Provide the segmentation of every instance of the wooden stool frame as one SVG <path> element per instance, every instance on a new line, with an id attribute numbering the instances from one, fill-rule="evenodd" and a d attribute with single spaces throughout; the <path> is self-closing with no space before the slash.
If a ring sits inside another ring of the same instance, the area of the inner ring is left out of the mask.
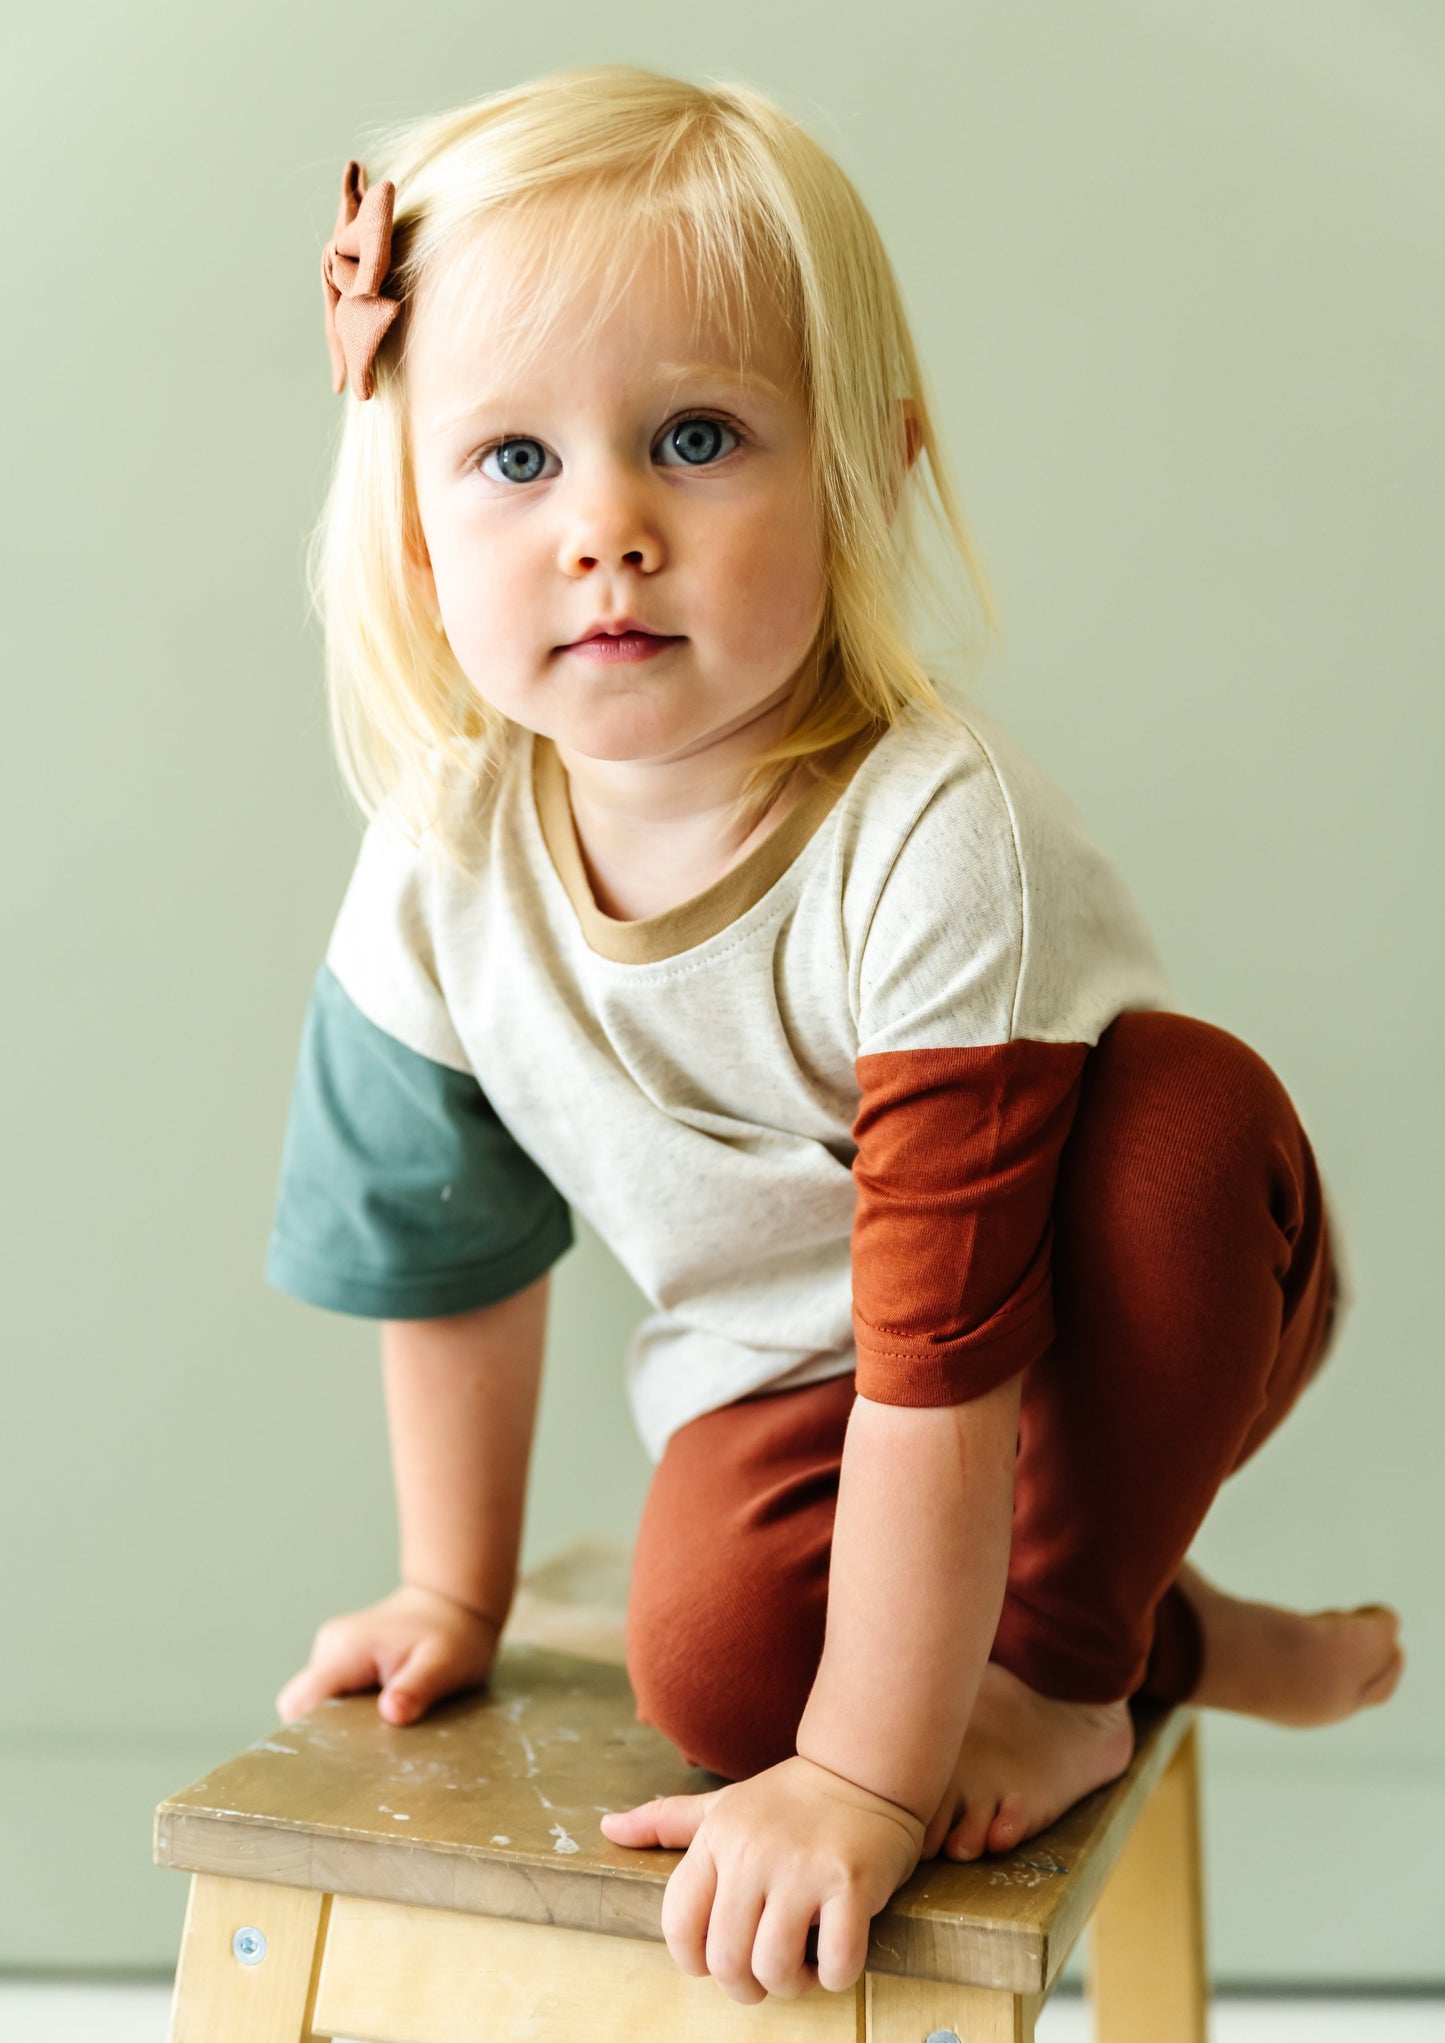
<path id="1" fill-rule="evenodd" d="M 1013 1853 L 966 1865 L 925 1862 L 872 1922 L 866 1970 L 854 1989 L 739 2005 L 714 1980 L 682 1974 L 661 1939 L 661 1898 L 679 1852 L 629 1852 L 601 1837 L 594 1811 L 718 1785 L 635 1718 L 621 1659 L 627 1550 L 600 1542 L 576 1547 L 532 1575 L 519 1594 L 488 1690 L 453 1701 L 406 1730 L 384 1725 L 370 1696 L 333 1699 L 158 1807 L 154 1859 L 193 1875 L 173 2002 L 170 2043 L 562 2043 L 736 2043 L 1030 2043 L 1038 2015 L 1086 1924 L 1092 1929 L 1089 1983 L 1099 2043 L 1205 2043 L 1206 2006 L 1195 1719 L 1188 1709 L 1142 1715 L 1131 1768 Z"/>

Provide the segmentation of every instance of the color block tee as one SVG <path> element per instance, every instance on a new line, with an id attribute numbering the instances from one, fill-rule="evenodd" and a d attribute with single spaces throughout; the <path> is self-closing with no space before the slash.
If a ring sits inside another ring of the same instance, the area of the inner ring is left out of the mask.
<path id="1" fill-rule="evenodd" d="M 625 1385 L 639 1435 L 655 1461 L 677 1426 L 744 1395 L 855 1372 L 859 1393 L 880 1402 L 936 1406 L 976 1397 L 1034 1361 L 1051 1339 L 1049 1250 L 1052 1189 L 1087 1050 L 1120 1011 L 1169 1005 L 1167 985 L 1139 910 L 1063 795 L 994 722 L 973 711 L 944 725 L 920 711 L 856 746 L 731 873 L 677 908 L 639 921 L 616 920 L 596 908 L 572 823 L 565 772 L 551 743 L 521 732 L 494 783 L 474 803 L 478 855 L 465 875 L 376 820 L 368 828 L 310 1000 L 288 1126 L 266 1275 L 280 1288 L 322 1306 L 384 1318 L 437 1317 L 492 1302 L 539 1277 L 571 1243 L 569 1209 L 586 1217 L 652 1306 L 625 1353 Z"/>

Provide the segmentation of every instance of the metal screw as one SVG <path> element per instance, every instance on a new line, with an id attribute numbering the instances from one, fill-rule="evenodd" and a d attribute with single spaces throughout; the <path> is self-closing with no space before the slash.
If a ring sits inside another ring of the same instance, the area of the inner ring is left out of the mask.
<path id="1" fill-rule="evenodd" d="M 962 2043 L 956 2031 L 949 2029 L 930 2032 L 929 2036 L 925 2039 L 925 2043 Z"/>
<path id="2" fill-rule="evenodd" d="M 232 1940 L 233 1953 L 244 1965 L 257 1965 L 266 1957 L 267 1943 L 264 1934 L 255 1926 L 244 1926 L 236 1931 Z"/>

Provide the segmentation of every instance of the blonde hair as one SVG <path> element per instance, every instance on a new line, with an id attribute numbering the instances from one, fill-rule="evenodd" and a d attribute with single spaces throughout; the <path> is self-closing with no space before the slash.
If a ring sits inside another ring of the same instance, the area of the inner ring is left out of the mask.
<path id="1" fill-rule="evenodd" d="M 641 68 L 610 64 L 558 72 L 376 138 L 370 177 L 396 183 L 391 262 L 383 289 L 403 305 L 376 359 L 372 399 L 349 397 L 333 477 L 308 555 L 311 592 L 324 626 L 330 727 L 343 780 L 368 819 L 384 807 L 416 841 L 429 832 L 453 863 L 465 863 L 467 808 L 447 796 L 492 780 L 518 730 L 464 675 L 410 565 L 425 555 L 412 480 L 404 393 L 409 311 L 421 290 L 447 292 L 485 228 L 502 223 L 515 235 L 526 296 L 512 310 L 534 348 L 566 310 L 580 261 L 604 276 L 603 307 L 624 287 L 643 229 L 656 230 L 682 254 L 702 304 L 725 310 L 744 349 L 758 287 L 773 293 L 798 341 L 823 542 L 826 605 L 785 738 L 754 762 L 738 806 L 755 822 L 797 771 L 818 772 L 822 754 L 917 707 L 946 720 L 951 710 L 910 643 L 909 607 L 924 599 L 948 615 L 953 591 L 923 557 L 917 511 L 925 504 L 991 631 L 999 630 L 994 605 L 944 460 L 895 276 L 875 224 L 845 172 L 802 128 L 757 91 L 735 82 L 688 83 Z M 902 399 L 911 400 L 916 457 L 909 467 Z"/>

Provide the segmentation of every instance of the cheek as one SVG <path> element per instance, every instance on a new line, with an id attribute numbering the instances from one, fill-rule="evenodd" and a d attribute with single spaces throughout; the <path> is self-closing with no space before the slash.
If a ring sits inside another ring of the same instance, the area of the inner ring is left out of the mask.
<path id="1" fill-rule="evenodd" d="M 447 528 L 428 534 L 428 547 L 442 623 L 460 658 L 464 643 L 484 630 L 492 635 L 525 605 L 525 565 L 509 562 L 506 552 L 493 538 Z"/>
<path id="2" fill-rule="evenodd" d="M 809 516 L 780 514 L 741 522 L 726 546 L 711 550 L 709 579 L 716 608 L 731 623 L 730 637 L 738 647 L 763 658 L 770 653 L 796 655 L 805 649 L 818 622 L 824 591 L 821 556 Z"/>

